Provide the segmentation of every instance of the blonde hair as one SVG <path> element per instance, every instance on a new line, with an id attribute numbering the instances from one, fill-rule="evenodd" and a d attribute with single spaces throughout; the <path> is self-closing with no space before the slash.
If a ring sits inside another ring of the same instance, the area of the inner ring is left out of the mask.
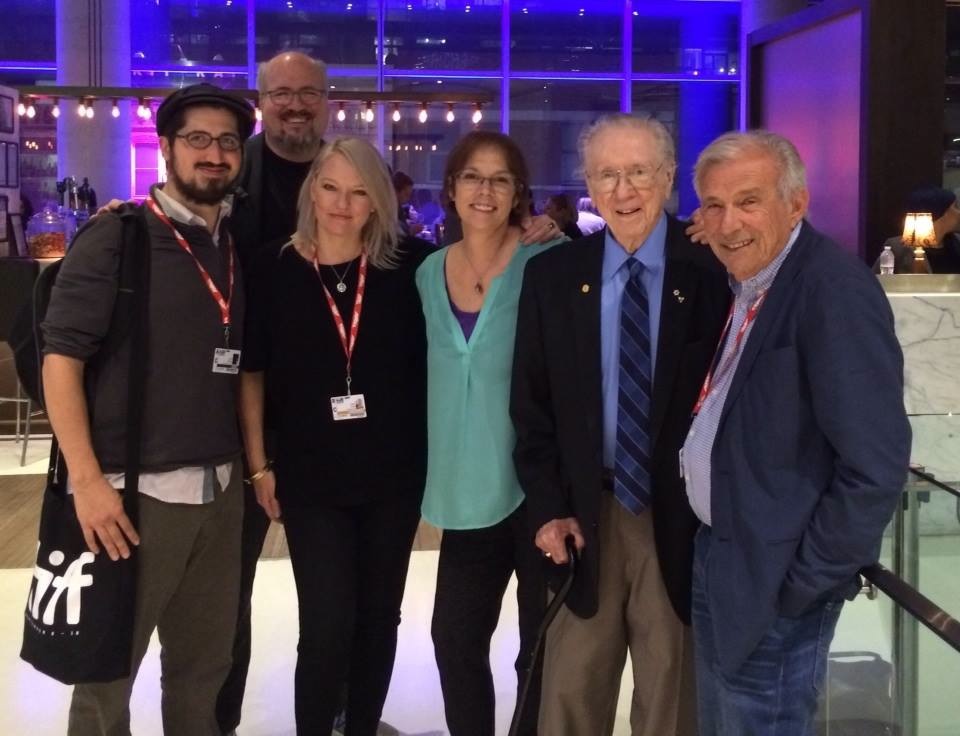
<path id="1" fill-rule="evenodd" d="M 398 203 L 388 170 L 378 151 L 366 141 L 356 137 L 344 137 L 325 144 L 315 158 L 299 192 L 298 203 L 297 228 L 290 240 L 300 248 L 314 248 L 318 238 L 317 220 L 314 211 L 312 195 L 312 188 L 325 162 L 333 155 L 340 154 L 355 168 L 364 185 L 373 211 L 361 231 L 362 247 L 372 265 L 378 268 L 394 268 L 397 264 L 396 255 L 399 239 Z"/>

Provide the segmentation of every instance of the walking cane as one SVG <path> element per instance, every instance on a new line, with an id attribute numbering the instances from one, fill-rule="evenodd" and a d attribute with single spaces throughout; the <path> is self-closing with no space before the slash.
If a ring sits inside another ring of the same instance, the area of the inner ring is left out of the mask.
<path id="1" fill-rule="evenodd" d="M 523 680 L 515 708 L 508 736 L 518 736 L 520 726 L 537 662 L 540 657 L 548 628 L 564 603 L 574 581 L 579 553 L 576 549 L 572 536 L 568 536 L 565 541 L 568 558 L 566 578 L 558 591 L 550 603 L 540 623 L 531 653 L 523 672 Z"/>

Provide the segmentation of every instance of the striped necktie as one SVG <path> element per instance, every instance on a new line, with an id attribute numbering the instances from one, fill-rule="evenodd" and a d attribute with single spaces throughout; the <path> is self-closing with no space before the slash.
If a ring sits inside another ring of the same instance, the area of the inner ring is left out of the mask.
<path id="1" fill-rule="evenodd" d="M 620 321 L 620 349 L 618 407 L 614 476 L 614 495 L 625 508 L 638 516 L 651 502 L 649 420 L 652 371 L 650 349 L 648 298 L 642 280 L 643 264 L 631 257 L 628 261 L 629 275 L 622 299 Z"/>

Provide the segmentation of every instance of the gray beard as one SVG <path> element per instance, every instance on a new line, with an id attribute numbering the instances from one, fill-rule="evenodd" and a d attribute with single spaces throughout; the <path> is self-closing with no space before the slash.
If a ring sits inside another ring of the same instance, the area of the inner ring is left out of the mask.
<path id="1" fill-rule="evenodd" d="M 274 151 L 285 158 L 300 159 L 308 156 L 313 157 L 318 153 L 322 143 L 322 138 L 311 131 L 302 137 L 296 138 L 282 134 L 278 137 L 270 136 L 269 142 Z"/>

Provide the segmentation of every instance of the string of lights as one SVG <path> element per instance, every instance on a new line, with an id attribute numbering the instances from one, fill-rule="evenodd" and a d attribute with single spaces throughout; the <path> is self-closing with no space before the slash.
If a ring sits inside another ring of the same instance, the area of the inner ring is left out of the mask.
<path id="1" fill-rule="evenodd" d="M 396 124 L 403 119 L 402 105 L 420 106 L 417 118 L 421 124 L 428 122 L 430 106 L 442 107 L 446 110 L 444 118 L 449 124 L 456 121 L 456 106 L 469 109 L 472 123 L 478 125 L 483 118 L 483 105 L 492 102 L 493 96 L 484 92 L 462 93 L 451 92 L 433 93 L 421 93 L 354 91 L 337 90 L 329 93 L 330 102 L 337 105 L 336 120 L 343 123 L 346 119 L 348 107 L 356 107 L 362 120 L 369 124 L 375 122 L 377 105 L 382 104 L 393 110 L 388 117 Z M 19 88 L 18 114 L 29 119 L 36 118 L 38 105 L 50 105 L 53 118 L 60 118 L 62 100 L 76 100 L 76 114 L 83 119 L 93 119 L 95 115 L 95 103 L 104 100 L 111 102 L 110 113 L 115 120 L 121 116 L 120 102 L 128 100 L 137 103 L 136 114 L 141 120 L 147 121 L 154 115 L 156 106 L 173 90 L 166 88 L 149 88 L 44 86 Z M 254 90 L 232 90 L 250 100 L 256 107 L 257 120 L 262 118 L 258 93 Z"/>

